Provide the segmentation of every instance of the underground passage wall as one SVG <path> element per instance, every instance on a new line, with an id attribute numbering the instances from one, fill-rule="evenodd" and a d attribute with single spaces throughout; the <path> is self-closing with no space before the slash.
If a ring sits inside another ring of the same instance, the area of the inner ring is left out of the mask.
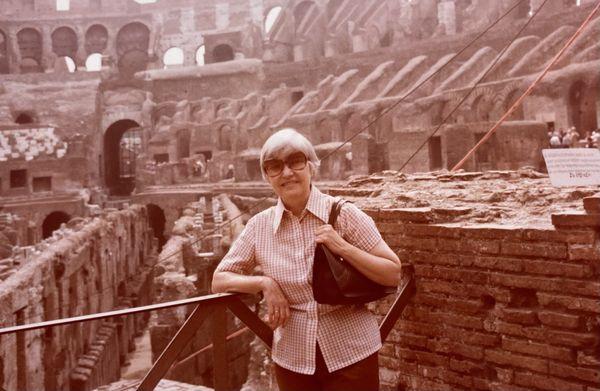
<path id="1" fill-rule="evenodd" d="M 149 230 L 146 209 L 140 205 L 121 211 L 107 211 L 97 217 L 82 219 L 77 223 L 69 223 L 68 228 L 57 231 L 51 238 L 33 247 L 21 248 L 24 255 L 1 261 L 4 266 L 8 261 L 18 270 L 0 284 L 0 325 L 7 326 L 33 323 L 147 304 L 151 302 L 152 283 L 151 266 L 156 259 L 151 230 Z M 148 315 L 141 315 L 90 322 L 4 335 L 0 339 L 0 388 L 11 390 L 86 390 L 119 379 L 120 369 L 132 347 L 134 336 L 141 331 L 148 319 Z"/>
<path id="2" fill-rule="evenodd" d="M 417 293 L 406 308 L 380 353 L 380 371 L 383 390 L 440 390 L 463 389 L 502 390 L 597 390 L 600 382 L 600 216 L 598 207 L 600 199 L 596 195 L 586 206 L 587 212 L 552 215 L 553 226 L 541 228 L 523 226 L 444 223 L 450 216 L 465 213 L 459 209 L 434 212 L 431 208 L 403 209 L 364 209 L 375 220 L 385 239 L 399 255 L 403 263 L 414 265 Z M 391 298 L 372 306 L 383 317 L 391 302 Z"/>

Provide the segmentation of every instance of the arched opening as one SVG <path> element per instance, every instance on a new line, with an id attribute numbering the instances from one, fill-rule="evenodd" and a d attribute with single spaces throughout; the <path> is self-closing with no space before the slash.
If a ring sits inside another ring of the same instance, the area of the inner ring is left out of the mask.
<path id="1" fill-rule="evenodd" d="M 300 25 L 303 20 L 309 13 L 313 7 L 316 7 L 316 4 L 312 1 L 303 1 L 296 6 L 294 10 L 295 28 L 298 29 Z"/>
<path id="2" fill-rule="evenodd" d="M 148 54 L 150 30 L 143 24 L 138 22 L 134 22 L 126 25 L 120 29 L 117 35 L 117 43 L 118 65 L 121 73 L 130 74 L 140 71 L 145 70 L 149 61 Z"/>
<path id="3" fill-rule="evenodd" d="M 508 94 L 504 102 L 504 112 L 508 111 L 516 101 L 520 95 L 518 90 L 515 90 Z M 522 104 L 515 109 L 508 119 L 513 121 L 524 120 L 524 113 Z"/>
<path id="4" fill-rule="evenodd" d="M 159 246 L 158 251 L 161 252 L 162 248 L 166 242 L 166 238 L 164 234 L 166 221 L 165 215 L 163 209 L 158 206 L 153 204 L 146 205 L 148 212 L 149 226 L 153 231 L 154 237 L 158 239 L 158 244 Z"/>
<path id="5" fill-rule="evenodd" d="M 282 8 L 281 6 L 275 6 L 269 10 L 265 18 L 264 23 L 264 29 L 266 34 L 268 34 L 274 25 L 278 18 L 281 12 Z"/>
<path id="6" fill-rule="evenodd" d="M 213 62 L 223 62 L 230 61 L 234 59 L 234 53 L 232 47 L 226 44 L 220 44 L 213 49 Z"/>
<path id="7" fill-rule="evenodd" d="M 106 131 L 104 137 L 104 165 L 105 183 L 108 188 L 111 195 L 129 195 L 133 191 L 135 184 L 135 168 L 136 158 L 141 149 L 141 131 L 138 123 L 132 120 L 127 119 L 118 121 L 111 125 Z"/>
<path id="8" fill-rule="evenodd" d="M 85 49 L 87 53 L 102 53 L 106 49 L 108 41 L 108 33 L 107 29 L 103 25 L 95 24 L 90 27 L 87 31 L 85 35 Z"/>
<path id="9" fill-rule="evenodd" d="M 218 136 L 218 149 L 222 151 L 232 151 L 232 131 L 230 125 L 224 125 L 219 129 Z"/>
<path id="10" fill-rule="evenodd" d="M 200 66 L 205 65 L 205 52 L 206 50 L 205 45 L 201 45 L 197 50 L 195 56 L 195 58 L 196 64 Z"/>
<path id="11" fill-rule="evenodd" d="M 63 26 L 58 28 L 51 34 L 52 44 L 52 49 L 55 54 L 59 57 L 70 57 L 71 59 L 76 58 L 76 55 L 78 47 L 78 39 L 76 33 L 71 28 Z"/>
<path id="12" fill-rule="evenodd" d="M 3 31 L 0 30 L 0 74 L 9 74 L 8 55 L 8 46 L 6 36 Z"/>
<path id="13" fill-rule="evenodd" d="M 165 53 L 163 57 L 163 63 L 165 69 L 170 67 L 183 65 L 184 61 L 184 53 L 182 49 L 177 47 L 173 47 L 168 49 Z"/>
<path id="14" fill-rule="evenodd" d="M 56 10 L 59 11 L 69 11 L 70 9 L 70 0 L 56 0 Z"/>
<path id="15" fill-rule="evenodd" d="M 102 55 L 99 53 L 94 53 L 90 55 L 87 57 L 85 65 L 87 71 L 89 72 L 100 71 L 102 68 Z"/>
<path id="16" fill-rule="evenodd" d="M 596 129 L 598 125 L 597 112 L 597 100 L 598 92 L 581 80 L 573 82 L 569 90 L 568 103 L 569 122 L 571 126 L 574 126 L 581 136 Z"/>
<path id="17" fill-rule="evenodd" d="M 22 112 L 24 113 L 19 113 L 16 117 L 14 122 L 18 124 L 30 124 L 35 122 L 33 117 L 30 113 Z"/>
<path id="18" fill-rule="evenodd" d="M 64 57 L 60 57 L 56 59 L 54 66 L 54 70 L 55 72 L 64 73 L 71 73 L 75 72 L 77 68 L 75 63 L 73 59 L 71 57 L 65 56 Z"/>
<path id="19" fill-rule="evenodd" d="M 20 66 L 20 72 L 23 73 L 42 72 L 41 65 L 40 67 L 42 56 L 42 35 L 36 30 L 32 28 L 24 28 L 17 33 L 17 42 L 22 60 Z"/>
<path id="20" fill-rule="evenodd" d="M 44 220 L 42 224 L 42 235 L 43 239 L 50 237 L 53 233 L 55 231 L 60 228 L 63 223 L 67 223 L 71 218 L 69 215 L 64 212 L 60 211 L 56 211 L 49 214 Z"/>

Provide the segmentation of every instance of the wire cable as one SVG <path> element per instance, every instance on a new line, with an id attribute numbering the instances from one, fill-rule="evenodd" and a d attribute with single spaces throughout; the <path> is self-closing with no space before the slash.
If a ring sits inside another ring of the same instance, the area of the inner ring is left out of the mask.
<path id="1" fill-rule="evenodd" d="M 483 81 L 496 65 L 516 40 L 529 25 L 541 10 L 547 2 L 549 0 L 544 0 L 543 2 L 531 16 L 527 21 L 518 31 L 505 46 L 499 54 L 476 82 L 450 112 L 424 141 L 401 166 L 398 171 L 402 171 L 408 164 L 420 151 L 429 141 L 447 122 Z"/>
<path id="2" fill-rule="evenodd" d="M 600 0 L 596 6 L 586 19 L 552 60 L 538 76 L 529 87 L 506 112 L 496 123 L 479 141 L 450 171 L 455 171 L 461 167 L 475 152 L 478 148 L 490 138 L 496 132 L 499 127 L 512 113 L 532 91 L 535 87 L 543 78 L 562 56 L 566 50 L 582 32 L 589 23 L 595 14 L 600 8 Z"/>

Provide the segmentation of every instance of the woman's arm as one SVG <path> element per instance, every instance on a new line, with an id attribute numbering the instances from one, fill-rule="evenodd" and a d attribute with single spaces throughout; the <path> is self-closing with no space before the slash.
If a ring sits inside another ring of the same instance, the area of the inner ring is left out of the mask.
<path id="1" fill-rule="evenodd" d="M 316 229 L 316 242 L 325 244 L 330 250 L 339 255 L 349 262 L 360 272 L 370 279 L 382 285 L 389 286 L 395 286 L 399 285 L 401 276 L 401 263 L 398 257 L 389 247 L 386 242 L 382 239 L 368 252 L 365 251 L 351 244 L 340 236 L 331 225 L 326 224 Z"/>
<path id="2" fill-rule="evenodd" d="M 217 271 L 213 274 L 212 287 L 212 292 L 217 293 L 224 292 L 257 294 L 262 291 L 267 305 L 267 323 L 274 329 L 280 326 L 284 326 L 290 315 L 289 304 L 278 283 L 268 276 L 253 276 L 245 275 L 224 271 Z"/>

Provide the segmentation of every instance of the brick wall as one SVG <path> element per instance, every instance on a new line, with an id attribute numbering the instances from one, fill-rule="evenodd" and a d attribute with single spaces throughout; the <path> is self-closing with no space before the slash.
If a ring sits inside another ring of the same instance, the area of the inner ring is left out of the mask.
<path id="1" fill-rule="evenodd" d="M 592 208 L 586 212 L 551 216 L 554 225 L 542 228 L 439 223 L 445 219 L 428 209 L 410 210 L 404 209 L 366 210 L 374 219 L 389 245 L 398 253 L 404 263 L 414 265 L 417 293 L 404 312 L 380 353 L 382 389 L 391 390 L 440 390 L 463 389 L 502 390 L 568 390 L 587 391 L 598 390 L 600 386 L 600 214 Z M 389 305 L 389 301 L 372 306 L 381 316 Z"/>

